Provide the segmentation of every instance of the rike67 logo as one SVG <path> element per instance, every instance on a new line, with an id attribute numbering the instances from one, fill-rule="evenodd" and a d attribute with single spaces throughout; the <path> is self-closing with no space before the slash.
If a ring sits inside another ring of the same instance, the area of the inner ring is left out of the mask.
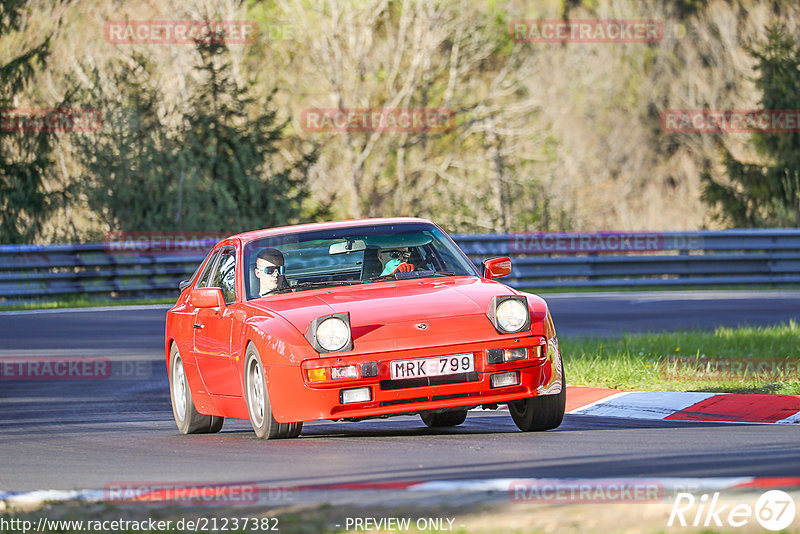
<path id="1" fill-rule="evenodd" d="M 698 497 L 690 493 L 678 493 L 674 502 L 667 526 L 740 527 L 750 524 L 753 519 L 764 528 L 771 531 L 777 531 L 785 529 L 795 520 L 796 508 L 793 498 L 784 491 L 776 490 L 771 490 L 762 494 L 756 501 L 754 506 L 742 503 L 734 504 L 723 504 L 719 501 L 720 493 L 716 492 L 711 496 L 704 494 Z"/>

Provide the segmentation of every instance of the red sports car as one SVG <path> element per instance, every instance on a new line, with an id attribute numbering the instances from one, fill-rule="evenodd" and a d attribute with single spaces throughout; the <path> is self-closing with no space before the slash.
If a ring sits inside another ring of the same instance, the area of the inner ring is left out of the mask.
<path id="1" fill-rule="evenodd" d="M 293 438 L 301 433 L 303 422 L 317 420 L 356 420 L 418 413 L 428 427 L 456 426 L 464 421 L 470 408 L 507 406 L 515 423 L 523 431 L 552 429 L 560 425 L 564 414 L 566 389 L 563 366 L 553 323 L 544 299 L 515 290 L 494 280 L 511 272 L 511 261 L 507 257 L 484 260 L 481 273 L 443 230 L 429 221 L 409 217 L 311 224 L 249 232 L 229 237 L 216 245 L 191 279 L 184 282 L 176 305 L 167 312 L 165 348 L 174 418 L 181 433 L 218 432 L 225 417 L 248 418 L 259 438 Z"/>

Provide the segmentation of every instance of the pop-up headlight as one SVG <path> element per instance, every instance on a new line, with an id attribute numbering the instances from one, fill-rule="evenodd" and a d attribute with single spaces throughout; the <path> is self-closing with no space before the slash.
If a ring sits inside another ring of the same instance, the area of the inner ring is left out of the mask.
<path id="1" fill-rule="evenodd" d="M 530 328 L 530 315 L 526 297 L 522 296 L 501 296 L 492 298 L 487 315 L 499 333 L 503 334 L 519 332 Z"/>
<path id="2" fill-rule="evenodd" d="M 349 313 L 339 313 L 318 318 L 311 323 L 305 337 L 318 352 L 333 352 L 352 349 L 352 339 L 349 320 Z"/>

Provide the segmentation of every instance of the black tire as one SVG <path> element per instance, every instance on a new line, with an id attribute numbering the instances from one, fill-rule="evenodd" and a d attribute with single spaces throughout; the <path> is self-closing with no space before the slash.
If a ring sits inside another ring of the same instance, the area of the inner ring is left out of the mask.
<path id="1" fill-rule="evenodd" d="M 263 439 L 272 439 L 293 438 L 298 436 L 302 428 L 302 423 L 278 423 L 273 417 L 262 363 L 259 354 L 251 343 L 246 350 L 244 369 L 246 403 L 251 424 L 258 438 Z"/>
<path id="2" fill-rule="evenodd" d="M 524 432 L 549 430 L 557 428 L 561 424 L 565 412 L 566 398 L 566 386 L 565 375 L 562 363 L 561 370 L 562 387 L 558 394 L 533 397 L 507 403 L 510 413 L 517 427 Z"/>
<path id="3" fill-rule="evenodd" d="M 425 425 L 432 428 L 437 427 L 451 427 L 459 425 L 463 423 L 467 416 L 467 410 L 459 410 L 457 411 L 450 411 L 442 413 L 433 413 L 429 412 L 421 413 L 420 416 Z"/>
<path id="4" fill-rule="evenodd" d="M 176 344 L 173 344 L 170 351 L 170 366 L 169 370 L 170 388 L 170 397 L 176 424 L 180 432 L 184 434 L 215 433 L 220 431 L 224 422 L 224 417 L 205 415 L 199 413 L 194 406 L 191 391 L 186 378 L 182 360 Z"/>
<path id="5" fill-rule="evenodd" d="M 218 433 L 222 429 L 224 421 L 224 417 L 218 416 L 211 416 L 211 421 L 209 425 L 208 433 Z"/>
<path id="6" fill-rule="evenodd" d="M 294 423 L 290 423 L 291 427 L 292 427 L 289 432 L 287 436 L 287 438 L 294 438 L 298 437 L 301 433 L 302 432 L 303 422 L 298 422 Z"/>

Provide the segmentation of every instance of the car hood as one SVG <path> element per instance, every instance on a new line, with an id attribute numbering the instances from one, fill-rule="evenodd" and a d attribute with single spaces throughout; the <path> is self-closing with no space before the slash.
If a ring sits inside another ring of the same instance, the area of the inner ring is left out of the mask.
<path id="1" fill-rule="evenodd" d="M 315 318 L 336 313 L 349 312 L 355 352 L 360 353 L 378 351 L 407 349 L 495 339 L 499 336 L 486 315 L 492 296 L 519 294 L 503 284 L 474 277 L 439 277 L 396 281 L 301 291 L 254 300 L 250 304 L 285 318 L 303 335 Z M 532 319 L 539 315 L 544 316 L 546 308 L 543 299 L 528 294 L 534 313 Z"/>

